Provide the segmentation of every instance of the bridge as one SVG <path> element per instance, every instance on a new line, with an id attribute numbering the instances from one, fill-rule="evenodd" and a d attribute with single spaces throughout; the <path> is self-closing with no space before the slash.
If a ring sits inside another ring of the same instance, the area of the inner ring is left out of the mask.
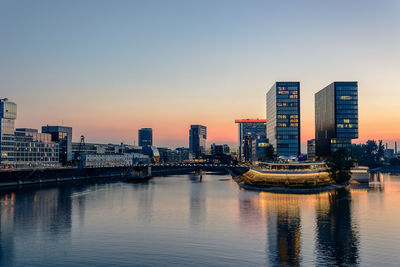
<path id="1" fill-rule="evenodd" d="M 235 176 L 246 172 L 249 168 L 244 165 L 197 163 L 168 163 L 164 164 L 139 164 L 128 166 L 99 167 L 95 168 L 84 168 L 70 167 L 48 168 L 16 169 L 0 170 L 0 187 L 47 183 L 54 182 L 58 183 L 60 182 L 80 180 L 95 181 L 101 179 L 115 178 L 122 179 L 132 177 L 140 178 L 145 177 L 161 176 L 186 174 L 203 171 L 224 174 L 229 174 Z"/>

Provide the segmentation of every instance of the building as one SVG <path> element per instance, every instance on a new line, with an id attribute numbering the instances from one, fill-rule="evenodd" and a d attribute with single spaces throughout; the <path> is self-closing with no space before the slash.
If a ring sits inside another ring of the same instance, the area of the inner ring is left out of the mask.
<path id="1" fill-rule="evenodd" d="M 278 156 L 298 156 L 301 150 L 300 145 L 300 82 L 276 82 L 267 93 L 266 98 L 267 106 L 266 110 L 267 116 L 267 137 L 270 143 L 274 148 L 275 154 Z"/>
<path id="2" fill-rule="evenodd" d="M 257 139 L 257 137 L 264 137 L 265 139 L 266 133 L 266 120 L 256 119 L 243 119 L 234 121 L 238 124 L 238 133 L 239 141 L 238 139 L 239 149 L 239 161 L 249 161 L 251 158 L 251 145 L 252 139 Z"/>
<path id="3" fill-rule="evenodd" d="M 351 140 L 358 138 L 358 83 L 354 81 L 348 82 L 334 82 L 329 85 L 315 94 L 315 126 L 316 148 L 316 156 L 327 157 L 333 152 L 342 147 L 347 148 L 351 148 Z"/>
<path id="4" fill-rule="evenodd" d="M 6 98 L 0 100 L 0 168 L 12 168 L 15 164 L 15 137 L 14 133 L 15 129 L 15 121 L 17 117 L 17 106 L 15 103 L 11 102 Z"/>
<path id="5" fill-rule="evenodd" d="M 133 164 L 134 160 L 134 155 L 132 154 L 84 154 L 82 157 L 82 166 L 85 167 L 89 167 L 93 168 L 100 167 L 113 167 L 126 166 L 130 166 Z M 142 156 L 141 159 L 143 158 Z"/>
<path id="6" fill-rule="evenodd" d="M 14 166 L 17 168 L 31 168 L 50 167 L 54 167 L 59 166 L 59 144 L 55 142 L 52 142 L 51 134 L 45 133 L 39 133 L 37 129 L 19 128 L 15 132 L 15 162 Z"/>
<path id="7" fill-rule="evenodd" d="M 189 149 L 191 154 L 196 158 L 200 157 L 204 152 L 206 147 L 207 130 L 206 126 L 198 125 L 191 125 L 189 132 Z"/>
<path id="8" fill-rule="evenodd" d="M 152 146 L 153 144 L 153 137 L 152 128 L 142 128 L 138 130 L 138 134 L 139 146 L 144 147 L 148 146 Z"/>
<path id="9" fill-rule="evenodd" d="M 176 148 L 176 152 L 177 151 L 179 156 L 179 160 L 177 161 L 181 162 L 189 160 L 189 155 L 190 153 L 189 148 L 179 147 L 181 148 Z"/>
<path id="10" fill-rule="evenodd" d="M 269 160 L 270 155 L 268 155 L 268 150 L 269 146 L 271 146 L 268 139 L 263 136 L 258 136 L 257 138 L 253 138 L 252 140 L 251 151 L 251 161 L 254 162 L 265 162 L 265 161 Z"/>
<path id="11" fill-rule="evenodd" d="M 57 142 L 59 145 L 59 155 L 60 159 L 58 160 L 64 165 L 66 165 L 72 161 L 72 127 L 60 126 L 52 126 L 46 125 L 48 126 L 42 126 L 42 133 L 47 133 L 51 134 L 51 139 L 53 142 Z"/>
<path id="12" fill-rule="evenodd" d="M 316 143 L 315 139 L 312 139 L 307 141 L 307 158 L 311 160 L 316 158 Z"/>
<path id="13" fill-rule="evenodd" d="M 223 154 L 230 154 L 230 149 L 228 145 L 227 144 L 219 145 L 218 145 L 214 143 L 211 146 L 211 153 L 212 155 Z"/>

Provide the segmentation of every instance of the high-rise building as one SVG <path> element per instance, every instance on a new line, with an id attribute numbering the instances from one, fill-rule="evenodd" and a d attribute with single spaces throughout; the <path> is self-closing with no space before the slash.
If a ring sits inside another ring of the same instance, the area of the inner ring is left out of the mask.
<path id="1" fill-rule="evenodd" d="M 238 133 L 239 141 L 238 139 L 239 149 L 239 160 L 242 161 L 242 160 L 249 161 L 251 158 L 251 143 L 253 139 L 261 138 L 265 138 L 266 134 L 266 120 L 258 119 L 242 119 L 234 121 L 238 124 Z"/>
<path id="2" fill-rule="evenodd" d="M 47 133 L 51 134 L 51 141 L 56 142 L 59 144 L 59 152 L 60 162 L 64 165 L 68 164 L 67 163 L 72 161 L 72 127 L 60 126 L 52 126 L 46 125 L 48 126 L 42 126 L 42 133 Z"/>
<path id="3" fill-rule="evenodd" d="M 316 155 L 322 157 L 328 157 L 332 151 L 333 152 L 342 147 L 346 148 L 350 148 L 352 139 L 358 138 L 358 84 L 355 80 L 348 82 L 334 82 L 329 85 L 315 94 L 315 126 L 316 148 Z"/>
<path id="4" fill-rule="evenodd" d="M 6 98 L 0 100 L 0 168 L 7 168 L 15 166 L 15 137 L 14 133 L 15 129 L 15 122 L 17 115 L 17 106 L 15 103 L 11 102 Z"/>
<path id="5" fill-rule="evenodd" d="M 153 144 L 153 139 L 152 128 L 142 128 L 138 130 L 138 134 L 139 146 L 143 147 L 152 146 Z"/>
<path id="6" fill-rule="evenodd" d="M 300 94 L 300 82 L 276 82 L 268 92 L 267 95 L 267 137 L 270 143 L 273 147 L 277 156 L 296 156 L 300 154 Z"/>
<path id="7" fill-rule="evenodd" d="M 191 125 L 189 132 L 189 149 L 192 154 L 194 157 L 198 157 L 202 155 L 204 153 L 206 146 L 207 130 L 206 126 L 198 125 Z"/>

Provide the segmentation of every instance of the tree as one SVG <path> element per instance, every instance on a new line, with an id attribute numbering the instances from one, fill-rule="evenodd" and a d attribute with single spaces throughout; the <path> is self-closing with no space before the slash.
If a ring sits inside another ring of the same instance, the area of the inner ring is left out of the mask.
<path id="1" fill-rule="evenodd" d="M 353 145 L 351 150 L 352 152 L 352 158 L 356 160 L 359 164 L 360 165 L 368 166 L 370 168 L 375 168 L 382 165 L 382 160 L 384 157 L 384 146 L 381 140 L 380 140 L 378 144 L 375 140 L 368 140 L 365 144 L 359 145 Z"/>
<path id="2" fill-rule="evenodd" d="M 351 168 L 353 165 L 353 161 L 351 160 L 351 156 L 349 152 L 344 148 L 339 148 L 336 152 L 332 153 L 330 158 L 327 161 L 328 171 L 330 175 L 331 179 L 332 179 L 337 183 L 343 183 L 348 181 L 351 177 Z"/>

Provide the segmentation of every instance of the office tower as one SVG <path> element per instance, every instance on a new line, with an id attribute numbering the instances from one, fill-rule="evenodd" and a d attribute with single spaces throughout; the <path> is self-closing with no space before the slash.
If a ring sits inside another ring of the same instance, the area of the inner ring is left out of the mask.
<path id="1" fill-rule="evenodd" d="M 15 166 L 15 138 L 14 134 L 15 128 L 15 122 L 17 115 L 17 106 L 15 103 L 11 102 L 6 98 L 0 100 L 0 168 L 9 168 Z"/>
<path id="2" fill-rule="evenodd" d="M 54 167 L 59 166 L 59 144 L 56 142 L 52 142 L 51 134 L 47 133 L 39 133 L 37 129 L 22 128 L 18 128 L 15 132 L 15 168 Z"/>
<path id="3" fill-rule="evenodd" d="M 332 151 L 333 152 L 342 147 L 346 148 L 350 148 L 352 139 L 358 138 L 358 84 L 354 81 L 349 82 L 334 82 L 329 85 L 315 94 L 315 125 L 316 147 L 316 155 L 322 157 L 328 157 Z"/>
<path id="4" fill-rule="evenodd" d="M 296 156 L 300 154 L 300 82 L 276 82 L 268 92 L 267 95 L 267 137 L 270 143 L 274 147 L 276 156 Z"/>
<path id="5" fill-rule="evenodd" d="M 51 141 L 56 142 L 59 144 L 59 157 L 60 157 L 59 161 L 64 165 L 68 164 L 67 163 L 72 161 L 72 127 L 60 126 L 52 126 L 46 125 L 48 126 L 42 126 L 42 133 L 47 133 L 51 134 Z"/>
<path id="6" fill-rule="evenodd" d="M 206 135 L 207 130 L 206 126 L 198 125 L 191 125 L 189 132 L 189 149 L 193 156 L 197 158 L 201 156 L 203 154 L 206 147 L 206 143 L 207 133 Z"/>
<path id="7" fill-rule="evenodd" d="M 315 158 L 316 156 L 316 143 L 315 139 L 312 139 L 307 141 L 307 158 L 311 160 Z"/>
<path id="8" fill-rule="evenodd" d="M 266 134 L 266 120 L 256 119 L 243 119 L 234 121 L 238 124 L 238 133 L 239 141 L 238 139 L 239 147 L 239 161 L 249 161 L 251 157 L 251 144 L 253 139 L 261 138 L 265 138 Z"/>
<path id="9" fill-rule="evenodd" d="M 153 145 L 153 141 L 152 128 L 140 128 L 138 132 L 139 146 L 144 147 L 151 146 Z"/>

